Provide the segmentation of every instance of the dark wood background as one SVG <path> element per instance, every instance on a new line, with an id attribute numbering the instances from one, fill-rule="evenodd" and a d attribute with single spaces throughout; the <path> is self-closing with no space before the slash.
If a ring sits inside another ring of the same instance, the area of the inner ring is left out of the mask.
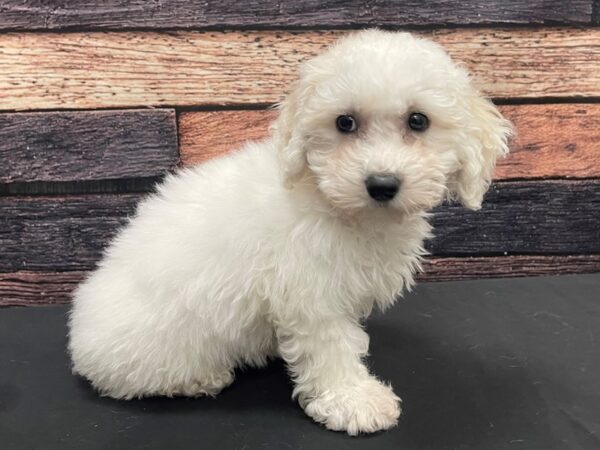
<path id="1" fill-rule="evenodd" d="M 134 210 L 136 202 L 168 171 L 216 157 L 241 145 L 245 140 L 265 137 L 274 113 L 267 108 L 282 98 L 301 61 L 319 52 L 347 30 L 372 26 L 411 30 L 440 42 L 472 71 L 482 88 L 517 126 L 518 136 L 511 144 L 511 155 L 500 163 L 483 209 L 476 214 L 454 206 L 442 206 L 435 213 L 436 238 L 429 243 L 430 256 L 421 279 L 438 280 L 591 272 L 600 270 L 600 0 L 541 0 L 327 1 L 139 0 L 0 0 L 0 306 L 66 303 L 73 288 L 97 262 L 106 243 Z"/>

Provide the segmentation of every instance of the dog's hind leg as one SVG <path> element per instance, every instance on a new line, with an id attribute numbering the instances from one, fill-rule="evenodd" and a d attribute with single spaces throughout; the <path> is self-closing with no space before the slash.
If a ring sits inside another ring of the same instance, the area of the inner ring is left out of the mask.
<path id="1" fill-rule="evenodd" d="M 234 379 L 234 375 L 232 370 L 226 369 L 222 371 L 218 371 L 202 377 L 181 383 L 170 388 L 166 391 L 157 393 L 157 395 L 180 396 L 196 397 L 207 396 L 216 396 L 222 390 L 230 385 Z"/>

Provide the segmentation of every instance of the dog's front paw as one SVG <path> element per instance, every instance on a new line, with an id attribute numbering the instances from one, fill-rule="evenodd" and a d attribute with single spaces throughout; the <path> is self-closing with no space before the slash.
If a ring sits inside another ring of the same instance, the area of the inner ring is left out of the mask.
<path id="1" fill-rule="evenodd" d="M 350 435 L 356 435 L 360 433 L 370 433 L 391 428 L 396 425 L 401 411 L 400 406 L 401 399 L 396 396 L 391 388 L 374 379 L 369 379 L 356 385 L 345 388 L 337 388 L 333 391 L 329 391 L 307 401 L 305 407 L 305 412 L 316 421 L 322 423 L 329 429 L 339 431 L 345 431 Z"/>

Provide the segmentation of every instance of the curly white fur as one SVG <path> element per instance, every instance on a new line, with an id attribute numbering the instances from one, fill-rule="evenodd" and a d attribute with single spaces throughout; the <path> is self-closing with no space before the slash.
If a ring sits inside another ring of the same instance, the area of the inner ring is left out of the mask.
<path id="1" fill-rule="evenodd" d="M 478 94 L 464 69 L 454 64 L 440 46 L 408 34 L 370 30 L 352 34 L 303 66 L 299 80 L 283 104 L 269 140 L 248 144 L 238 152 L 168 177 L 155 193 L 140 204 L 135 216 L 112 242 L 95 272 L 77 289 L 70 318 L 70 348 L 74 371 L 88 378 L 102 394 L 124 399 L 156 395 L 214 395 L 233 381 L 234 368 L 244 365 L 263 366 L 270 357 L 280 356 L 286 361 L 295 384 L 294 394 L 308 415 L 330 428 L 356 434 L 394 427 L 400 414 L 399 400 L 390 387 L 370 374 L 363 361 L 370 341 L 361 324 L 375 305 L 384 310 L 404 288 L 410 288 L 424 250 L 423 241 L 431 235 L 426 212 L 446 198 L 456 198 L 469 208 L 478 209 L 491 178 L 496 157 L 507 151 L 506 140 L 511 128 L 492 104 Z M 385 206 L 369 198 L 363 181 L 368 175 L 382 172 L 395 174 L 403 181 L 399 194 Z M 432 126 L 422 134 L 411 131 L 406 124 L 407 114 L 417 111 L 428 115 Z M 358 119 L 359 131 L 342 135 L 335 127 L 336 116 L 351 113 Z"/>

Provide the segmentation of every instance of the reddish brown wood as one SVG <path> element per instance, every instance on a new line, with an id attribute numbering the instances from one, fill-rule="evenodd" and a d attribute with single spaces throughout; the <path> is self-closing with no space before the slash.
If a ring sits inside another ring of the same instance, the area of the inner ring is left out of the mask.
<path id="1" fill-rule="evenodd" d="M 179 115 L 179 132 L 181 160 L 184 165 L 190 165 L 204 162 L 212 158 L 220 156 L 240 148 L 246 140 L 260 140 L 268 136 L 268 126 L 276 116 L 276 111 L 267 110 L 243 110 L 239 111 L 186 112 Z"/>
<path id="2" fill-rule="evenodd" d="M 486 278 L 496 278 L 571 274 L 600 272 L 600 255 L 549 255 L 543 256 L 472 257 L 462 258 L 428 258 L 424 264 L 424 272 L 417 276 L 418 281 L 453 281 Z M 31 272 L 24 271 L 13 273 L 0 273 L 0 306 L 34 306 L 67 303 L 71 302 L 71 293 L 86 276 L 88 272 Z"/>
<path id="3" fill-rule="evenodd" d="M 423 265 L 425 271 L 417 276 L 419 281 L 447 281 L 486 278 L 496 278 L 570 274 L 581 273 L 591 273 L 600 272 L 600 255 L 530 255 L 526 256 L 473 257 L 451 258 L 428 258 Z"/>
<path id="4" fill-rule="evenodd" d="M 518 134 L 511 144 L 511 153 L 506 159 L 499 161 L 495 175 L 496 179 L 556 177 L 579 177 L 584 178 L 600 176 L 600 104 L 578 104 L 535 105 L 501 106 L 502 111 L 515 125 Z"/>
<path id="5" fill-rule="evenodd" d="M 86 272 L 31 272 L 23 271 L 12 273 L 0 273 L 0 306 L 29 306 L 68 303 L 70 301 L 70 295 L 78 283 L 84 279 Z"/>
<path id="6" fill-rule="evenodd" d="M 600 176 L 600 104 L 552 104 L 550 105 L 535 105 L 501 106 L 501 110 L 514 124 L 518 134 L 511 144 L 511 154 L 506 158 L 498 162 L 495 178 L 501 180 L 520 178 L 575 177 L 587 178 Z M 188 112 L 180 115 L 179 126 L 182 163 L 187 164 L 200 163 L 239 148 L 247 140 L 262 139 L 268 135 L 268 126 L 277 114 L 273 111 L 263 111 L 247 110 L 237 111 Z"/>
<path id="7" fill-rule="evenodd" d="M 166 106 L 274 103 L 280 100 L 297 76 L 299 63 L 318 53 L 346 32 L 336 31 L 314 31 L 298 33 L 271 31 L 241 31 L 232 33 L 200 32 L 157 33 L 153 32 L 88 33 L 0 33 L 0 110 L 71 109 L 90 109 L 103 107 Z M 469 68 L 485 92 L 494 98 L 517 97 L 537 98 L 549 97 L 600 96 L 600 30 L 568 28 L 504 29 L 470 28 L 466 29 L 446 29 L 419 33 L 442 44 L 450 54 Z"/>

